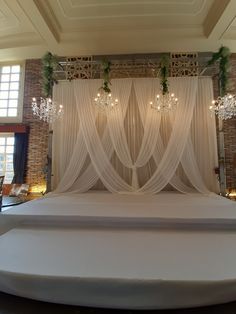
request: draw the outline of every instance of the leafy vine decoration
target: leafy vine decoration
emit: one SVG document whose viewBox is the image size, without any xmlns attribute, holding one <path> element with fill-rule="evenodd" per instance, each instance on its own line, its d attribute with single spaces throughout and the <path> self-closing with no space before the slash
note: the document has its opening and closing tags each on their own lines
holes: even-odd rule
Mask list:
<svg viewBox="0 0 236 314">
<path fill-rule="evenodd" d="M 100 89 L 107 93 L 111 93 L 110 84 L 111 86 L 110 78 L 111 66 L 111 62 L 107 60 L 103 60 L 102 62 L 103 76 L 103 84 Z"/>
<path fill-rule="evenodd" d="M 161 81 L 160 83 L 163 95 L 167 94 L 169 91 L 168 74 L 169 76 L 169 57 L 166 55 L 164 55 L 161 60 L 160 65 L 160 77 Z"/>
<path fill-rule="evenodd" d="M 213 53 L 212 58 L 208 61 L 207 65 L 210 66 L 219 61 L 219 70 L 220 92 L 220 96 L 224 96 L 226 93 L 229 81 L 230 61 L 230 51 L 228 47 L 222 46 L 217 53 Z M 54 70 L 59 66 L 58 57 L 50 52 L 48 52 L 41 58 L 43 67 L 42 70 L 43 83 L 42 85 L 44 97 L 52 97 L 52 91 L 53 85 L 58 82 L 55 77 Z M 163 96 L 169 92 L 168 76 L 169 74 L 169 59 L 168 55 L 164 55 L 161 60 L 160 65 L 160 75 L 162 92 Z M 110 84 L 111 86 L 110 78 L 111 66 L 111 62 L 107 60 L 102 60 L 103 78 L 103 83 L 100 89 L 107 93 L 111 93 Z"/>
<path fill-rule="evenodd" d="M 42 84 L 43 93 L 46 98 L 52 97 L 52 89 L 54 84 L 57 83 L 58 83 L 55 77 L 54 71 L 57 67 L 59 63 L 58 62 L 58 57 L 50 52 L 48 52 L 42 57 L 41 62 L 42 60 L 42 75 L 43 79 Z"/>
<path fill-rule="evenodd" d="M 207 65 L 209 66 L 214 64 L 217 62 L 219 62 L 219 73 L 220 91 L 220 96 L 222 96 L 226 95 L 228 85 L 229 81 L 230 61 L 230 53 L 231 55 L 229 48 L 224 46 L 221 46 L 218 52 L 214 53 L 213 54 L 211 59 L 209 60 Z"/>
</svg>

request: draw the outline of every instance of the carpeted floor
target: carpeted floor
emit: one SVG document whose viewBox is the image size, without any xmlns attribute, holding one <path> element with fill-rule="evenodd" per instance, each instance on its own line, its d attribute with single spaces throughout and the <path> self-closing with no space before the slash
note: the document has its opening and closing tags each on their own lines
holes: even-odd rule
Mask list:
<svg viewBox="0 0 236 314">
<path fill-rule="evenodd" d="M 30 300 L 12 296 L 0 292 L 0 314 L 106 314 L 110 313 L 119 314 L 142 314 L 147 313 L 152 314 L 156 313 L 161 314 L 222 314 L 236 314 L 236 302 L 220 305 L 194 309 L 169 310 L 161 311 L 135 311 L 129 310 L 125 311 L 109 309 L 103 309 L 85 308 L 54 304 L 47 303 Z"/>
</svg>

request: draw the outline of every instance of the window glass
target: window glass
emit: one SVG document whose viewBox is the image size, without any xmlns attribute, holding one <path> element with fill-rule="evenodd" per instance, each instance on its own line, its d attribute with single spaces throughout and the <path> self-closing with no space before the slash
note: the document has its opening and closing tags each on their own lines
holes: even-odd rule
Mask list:
<svg viewBox="0 0 236 314">
<path fill-rule="evenodd" d="M 4 175 L 5 176 L 4 183 L 11 183 L 14 175 L 13 162 L 14 142 L 14 134 L 11 133 L 3 134 L 0 133 L 0 175 Z"/>
<path fill-rule="evenodd" d="M 21 110 L 19 111 L 18 107 L 19 103 L 20 85 L 20 80 L 21 66 L 16 64 L 14 65 L 0 66 L 0 119 L 5 118 L 0 122 L 20 121 L 15 119 L 21 119 L 20 114 L 21 116 Z M 8 117 L 11 118 L 13 119 L 8 119 Z"/>
</svg>

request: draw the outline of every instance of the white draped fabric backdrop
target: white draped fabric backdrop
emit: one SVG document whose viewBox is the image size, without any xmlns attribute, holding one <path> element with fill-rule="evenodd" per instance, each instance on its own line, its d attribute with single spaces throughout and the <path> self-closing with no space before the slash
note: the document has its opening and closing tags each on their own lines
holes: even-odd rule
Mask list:
<svg viewBox="0 0 236 314">
<path fill-rule="evenodd" d="M 56 121 L 53 126 L 53 185 L 56 193 L 66 192 L 77 193 L 85 192 L 91 189 L 106 189 L 113 193 L 128 193 L 155 194 L 164 189 L 174 189 L 184 193 L 190 193 L 196 191 L 206 194 L 213 192 L 218 192 L 218 184 L 214 169 L 218 164 L 215 119 L 211 115 L 208 108 L 213 98 L 212 79 L 207 77 L 185 77 L 181 78 L 169 78 L 169 89 L 179 98 L 179 104 L 176 110 L 168 114 L 162 114 L 151 108 L 150 103 L 160 91 L 160 79 L 147 78 L 127 79 L 112 79 L 112 96 L 119 99 L 119 104 L 112 110 L 102 114 L 94 105 L 94 98 L 99 88 L 102 84 L 102 80 L 75 80 L 71 82 L 62 82 L 54 86 L 54 101 L 64 105 L 64 114 L 62 119 Z"/>
</svg>

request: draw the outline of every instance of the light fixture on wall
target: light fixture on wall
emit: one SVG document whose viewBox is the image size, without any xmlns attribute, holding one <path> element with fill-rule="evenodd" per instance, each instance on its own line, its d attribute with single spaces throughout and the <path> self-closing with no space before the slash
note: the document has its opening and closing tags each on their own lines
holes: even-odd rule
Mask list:
<svg viewBox="0 0 236 314">
<path fill-rule="evenodd" d="M 222 120 L 226 120 L 236 116 L 236 95 L 231 94 L 227 93 L 227 89 L 229 81 L 230 58 L 230 51 L 228 47 L 221 46 L 219 51 L 213 54 L 211 59 L 208 61 L 208 65 L 212 65 L 219 61 L 219 83 L 220 95 L 217 99 L 212 101 L 212 103 L 209 107 L 210 111 L 214 113 Z"/>
<path fill-rule="evenodd" d="M 110 110 L 114 108 L 118 103 L 118 99 L 117 98 L 113 99 L 113 98 L 110 87 L 111 83 L 110 82 L 110 77 L 109 77 L 111 69 L 110 68 L 111 64 L 109 61 L 105 60 L 104 60 L 102 64 L 103 68 L 103 85 L 100 87 L 96 96 L 94 99 L 95 104 L 98 109 L 104 111 Z"/>
<path fill-rule="evenodd" d="M 47 98 L 39 97 L 41 98 L 37 101 L 36 97 L 32 98 L 32 107 L 33 115 L 37 116 L 41 120 L 48 123 L 53 123 L 56 119 L 60 118 L 63 114 L 63 107 L 62 105 L 58 105 L 56 102 L 52 101 L 52 99 L 48 97 Z"/>
<path fill-rule="evenodd" d="M 52 100 L 52 92 L 53 84 L 57 82 L 54 76 L 54 70 L 58 64 L 56 56 L 49 52 L 42 58 L 43 68 L 42 72 L 43 76 L 43 92 L 45 95 L 45 97 L 41 97 L 38 99 L 35 97 L 32 98 L 32 107 L 33 115 L 37 116 L 41 120 L 48 123 L 52 123 L 63 115 L 64 110 L 63 109 L 63 105 L 59 104 Z"/>
<path fill-rule="evenodd" d="M 231 94 L 225 94 L 227 95 L 217 97 L 217 100 L 213 100 L 211 105 L 209 107 L 210 111 L 218 115 L 219 119 L 224 120 L 226 120 L 236 116 L 236 96 Z"/>
<path fill-rule="evenodd" d="M 160 73 L 161 85 L 161 94 L 156 96 L 155 100 L 150 102 L 151 107 L 159 112 L 164 113 L 166 113 L 173 110 L 177 107 L 178 103 L 178 99 L 175 95 L 174 93 L 170 93 L 168 87 L 168 74 L 169 60 L 167 56 L 164 56 L 161 61 Z"/>
</svg>

